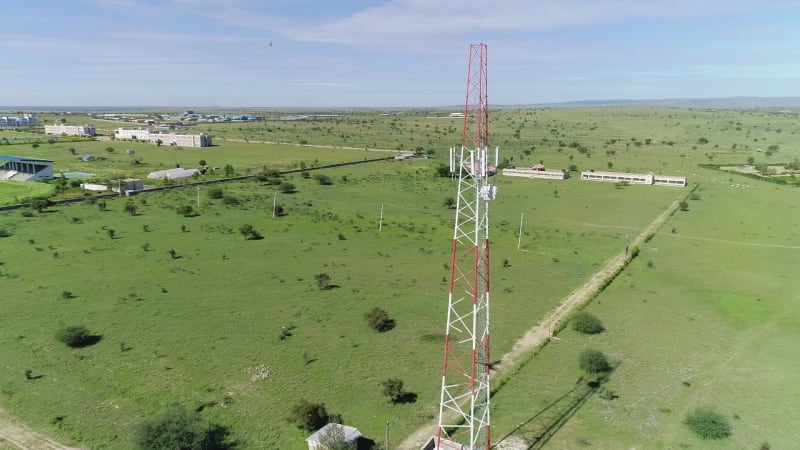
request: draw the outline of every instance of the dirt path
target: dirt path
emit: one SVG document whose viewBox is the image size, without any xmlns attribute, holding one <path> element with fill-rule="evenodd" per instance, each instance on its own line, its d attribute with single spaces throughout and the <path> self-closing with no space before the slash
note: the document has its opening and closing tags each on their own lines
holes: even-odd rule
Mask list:
<svg viewBox="0 0 800 450">
<path fill-rule="evenodd" d="M 551 337 L 552 332 L 558 328 L 572 313 L 589 302 L 601 289 L 621 271 L 630 260 L 632 256 L 623 251 L 612 259 L 599 271 L 592 276 L 586 283 L 569 294 L 556 308 L 552 310 L 536 325 L 530 329 L 515 343 L 510 351 L 502 357 L 499 363 L 495 364 L 491 379 L 498 380 L 505 376 L 518 364 L 524 363 L 533 351 L 545 344 Z M 662 225 L 677 209 L 680 201 L 676 200 L 663 212 L 650 223 L 629 245 L 630 250 L 639 247 L 650 235 L 655 234 Z M 438 423 L 434 422 L 426 425 L 416 431 L 405 439 L 397 448 L 401 450 L 419 450 L 425 442 L 437 433 Z"/>
<path fill-rule="evenodd" d="M 0 410 L 0 449 L 7 450 L 80 450 L 73 447 L 66 446 L 59 443 L 46 436 L 35 432 L 19 424 L 18 424 Z"/>
</svg>

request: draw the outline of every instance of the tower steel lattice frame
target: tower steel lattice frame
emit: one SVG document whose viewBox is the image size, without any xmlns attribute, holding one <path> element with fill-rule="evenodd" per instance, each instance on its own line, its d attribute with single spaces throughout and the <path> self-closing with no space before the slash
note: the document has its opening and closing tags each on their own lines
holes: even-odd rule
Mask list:
<svg viewBox="0 0 800 450">
<path fill-rule="evenodd" d="M 489 165 L 487 69 L 488 65 L 486 44 L 471 44 L 461 149 L 451 149 L 451 172 L 458 177 L 458 191 L 452 251 L 443 372 L 436 447 L 440 449 L 490 449 L 490 368 L 489 290 L 490 286 L 489 265 L 489 239 L 488 204 L 496 194 L 496 188 L 487 181 L 492 169 Z"/>
</svg>

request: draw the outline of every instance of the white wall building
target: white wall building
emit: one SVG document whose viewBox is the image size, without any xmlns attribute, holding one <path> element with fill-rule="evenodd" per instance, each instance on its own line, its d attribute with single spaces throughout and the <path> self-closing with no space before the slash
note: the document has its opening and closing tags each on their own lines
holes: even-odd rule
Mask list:
<svg viewBox="0 0 800 450">
<path fill-rule="evenodd" d="M 0 127 L 8 127 L 31 126 L 35 126 L 39 124 L 38 119 L 35 115 L 31 114 L 25 114 L 21 116 L 8 116 L 0 117 Z"/>
<path fill-rule="evenodd" d="M 198 169 L 193 169 L 173 168 L 175 169 L 170 169 L 152 172 L 148 176 L 149 179 L 159 179 L 178 180 L 192 177 L 195 173 L 199 173 Z"/>
<path fill-rule="evenodd" d="M 115 139 L 122 140 L 130 140 L 134 139 L 140 140 L 149 141 L 150 134 L 150 130 L 146 129 L 128 129 L 120 128 L 115 131 L 114 135 Z"/>
<path fill-rule="evenodd" d="M 115 131 L 115 139 L 122 140 L 129 140 L 134 139 L 147 141 L 158 146 L 159 140 L 162 145 L 186 147 L 206 147 L 212 145 L 212 139 L 210 135 L 206 134 L 189 135 L 179 134 L 157 133 L 148 129 L 128 129 L 120 128 Z"/>
<path fill-rule="evenodd" d="M 563 180 L 569 178 L 569 170 L 549 170 L 530 168 L 507 168 L 502 170 L 502 174 L 505 176 L 520 177 L 536 179 L 550 179 Z"/>
<path fill-rule="evenodd" d="M 585 171 L 581 173 L 581 179 L 591 181 L 619 182 L 633 184 L 655 185 L 685 187 L 687 184 L 686 177 L 678 176 L 656 175 L 652 173 L 641 174 L 597 171 Z"/>
<path fill-rule="evenodd" d="M 192 135 L 158 133 L 154 133 L 149 136 L 149 142 L 157 145 L 160 139 L 162 145 L 178 146 L 183 147 L 207 147 L 212 145 L 212 139 L 210 135 L 206 134 Z"/>
<path fill-rule="evenodd" d="M 55 135 L 63 135 L 86 136 L 96 136 L 96 128 L 92 125 L 73 126 L 71 125 L 45 125 L 44 129 L 46 134 Z"/>
</svg>

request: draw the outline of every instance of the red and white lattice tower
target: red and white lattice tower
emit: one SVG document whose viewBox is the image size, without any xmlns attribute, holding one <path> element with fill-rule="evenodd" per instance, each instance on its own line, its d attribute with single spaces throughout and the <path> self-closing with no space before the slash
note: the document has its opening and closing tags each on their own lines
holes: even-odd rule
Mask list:
<svg viewBox="0 0 800 450">
<path fill-rule="evenodd" d="M 461 149 L 451 149 L 451 173 L 458 177 L 458 192 L 451 265 L 450 286 L 440 406 L 436 447 L 440 449 L 466 449 L 473 450 L 490 448 L 490 397 L 489 268 L 488 203 L 496 197 L 497 189 L 487 181 L 497 169 L 489 164 L 490 156 L 494 157 L 496 167 L 497 151 L 490 155 L 488 137 L 487 50 L 486 44 L 471 44 Z"/>
</svg>

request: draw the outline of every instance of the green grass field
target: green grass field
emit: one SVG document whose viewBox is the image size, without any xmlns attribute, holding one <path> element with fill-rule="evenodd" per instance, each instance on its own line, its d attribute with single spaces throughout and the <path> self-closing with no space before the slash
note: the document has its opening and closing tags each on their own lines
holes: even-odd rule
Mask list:
<svg viewBox="0 0 800 450">
<path fill-rule="evenodd" d="M 453 213 L 441 204 L 455 193 L 455 183 L 432 175 L 458 137 L 459 124 L 421 112 L 393 118 L 361 112 L 337 121 L 208 125 L 216 136 L 321 145 L 435 150 L 431 160 L 375 163 L 321 171 L 336 181 L 329 187 L 295 175 L 285 177 L 298 188 L 292 195 L 250 180 L 221 186 L 239 205 L 212 200 L 192 187 L 108 201 L 108 212 L 86 203 L 58 206 L 40 214 L 0 213 L 0 221 L 11 236 L 0 238 L 0 272 L 3 312 L 0 319 L 1 406 L 37 430 L 92 448 L 132 448 L 132 425 L 176 402 L 192 408 L 207 403 L 203 416 L 229 427 L 245 448 L 305 448 L 304 434 L 286 421 L 290 408 L 301 399 L 320 401 L 367 436 L 380 442 L 389 419 L 394 443 L 437 415 Z M 604 320 L 608 332 L 590 339 L 565 329 L 493 397 L 493 436 L 500 438 L 568 393 L 580 375 L 576 355 L 588 345 L 605 350 L 618 365 L 607 385 L 620 396 L 609 402 L 594 396 L 554 435 L 547 448 L 579 448 L 587 442 L 598 448 L 637 447 L 751 448 L 766 440 L 778 449 L 793 441 L 785 413 L 796 390 L 789 380 L 797 368 L 790 346 L 800 316 L 793 291 L 798 221 L 789 206 L 797 190 L 696 167 L 706 161 L 743 165 L 749 156 L 790 161 L 800 154 L 793 144 L 800 127 L 788 116 L 763 113 L 639 108 L 498 111 L 493 113 L 493 138 L 511 164 L 522 166 L 543 160 L 547 166 L 642 171 L 686 176 L 700 185 L 698 200 L 689 200 L 689 211 L 679 211 L 589 308 Z M 687 189 L 582 182 L 575 176 L 563 182 L 495 177 L 501 196 L 491 207 L 493 354 L 499 357 L 564 296 L 586 280 L 673 201 L 690 195 Z M 172 149 L 132 143 L 86 142 L 2 146 L 2 153 L 54 159 L 58 170 L 137 175 L 205 158 L 210 165 L 234 164 L 238 172 L 370 158 L 375 152 L 215 140 L 221 145 L 206 149 Z M 709 404 L 730 417 L 735 435 L 718 444 L 697 440 L 682 423 L 687 411 Z M 58 327 L 80 323 L 103 337 L 97 345 L 73 351 L 54 339 Z M 380 393 L 380 382 L 397 376 L 418 396 L 416 403 L 393 406 Z M 384 308 L 398 325 L 386 334 L 370 330 L 362 315 L 375 306 Z M 313 281 L 317 273 L 329 273 L 336 288 L 320 291 Z M 246 242 L 238 230 L 250 223 L 265 239 Z M 107 158 L 84 167 L 69 150 Z M 124 149 L 135 147 L 144 164 L 131 167 Z M 174 209 L 187 204 L 200 210 L 196 217 L 180 217 Z M 271 217 L 274 199 L 289 212 L 286 217 Z M 544 423 L 561 408 L 557 403 L 536 419 Z M 755 148 L 779 145 L 769 158 Z M 135 217 L 123 211 L 128 201 L 138 206 Z M 251 381 L 263 367 L 270 377 Z M 42 378 L 26 380 L 26 369 Z M 293 336 L 278 339 L 285 326 Z"/>
<path fill-rule="evenodd" d="M 5 181 L 0 183 L 0 206 L 5 205 L 9 205 L 22 203 L 33 197 L 48 196 L 52 194 L 54 187 L 50 185 L 42 183 L 18 183 Z"/>
</svg>

